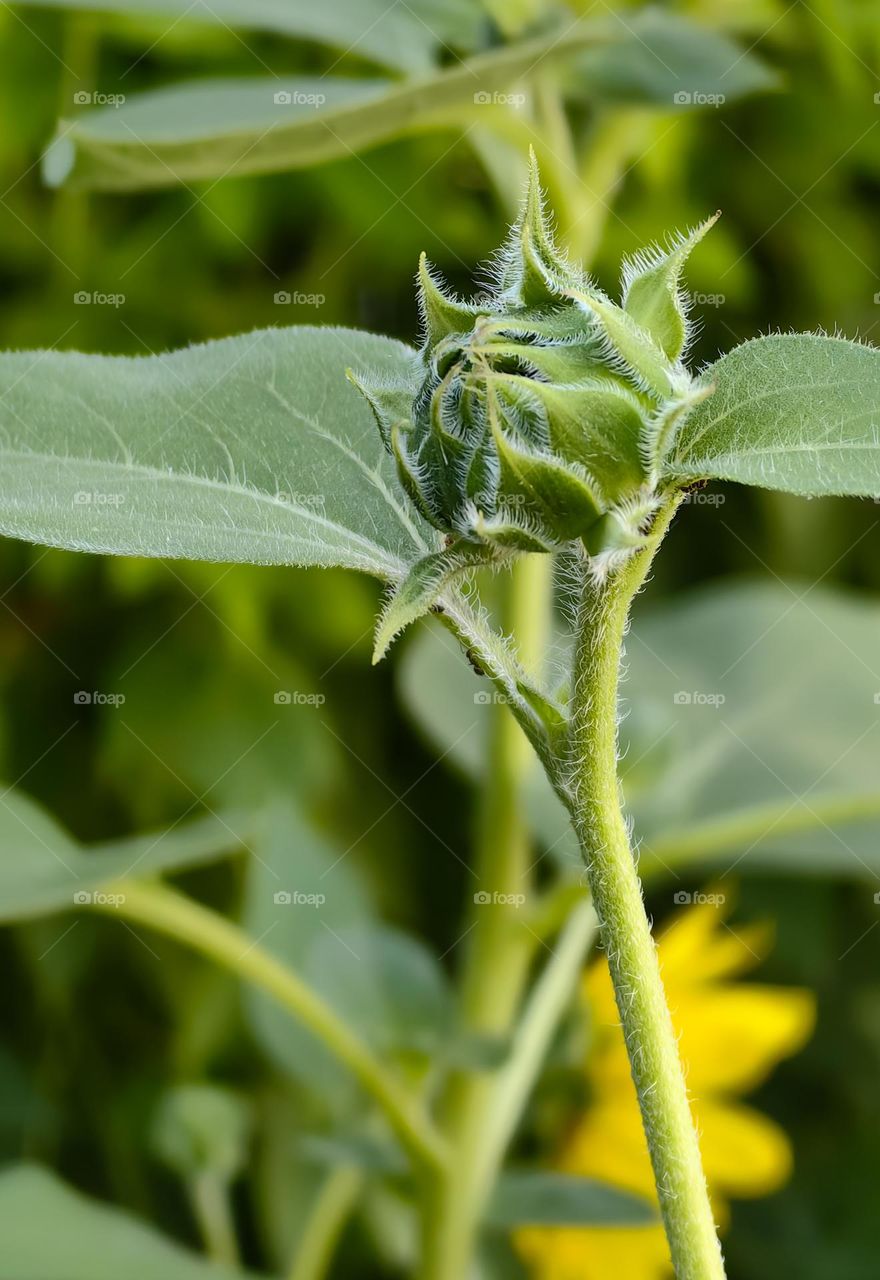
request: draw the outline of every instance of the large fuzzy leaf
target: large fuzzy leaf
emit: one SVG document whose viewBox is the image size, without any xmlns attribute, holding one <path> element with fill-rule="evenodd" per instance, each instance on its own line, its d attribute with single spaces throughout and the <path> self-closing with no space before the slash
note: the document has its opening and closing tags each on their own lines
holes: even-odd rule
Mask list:
<svg viewBox="0 0 880 1280">
<path fill-rule="evenodd" d="M 0 533 L 47 545 L 96 552 L 237 562 L 354 567 L 382 577 L 396 577 L 404 563 L 427 549 L 414 517 L 407 511 L 368 406 L 345 378 L 345 367 L 382 370 L 383 376 L 406 377 L 412 352 L 392 340 L 343 329 L 263 330 L 159 356 L 128 358 L 56 352 L 0 355 Z"/>
<path fill-rule="evenodd" d="M 844 339 L 811 334 L 763 336 L 735 348 L 704 372 L 706 380 L 715 383 L 714 393 L 694 410 L 681 428 L 667 465 L 668 474 L 678 480 L 719 478 L 805 495 L 848 494 L 880 497 L 880 350 Z"/>
</svg>

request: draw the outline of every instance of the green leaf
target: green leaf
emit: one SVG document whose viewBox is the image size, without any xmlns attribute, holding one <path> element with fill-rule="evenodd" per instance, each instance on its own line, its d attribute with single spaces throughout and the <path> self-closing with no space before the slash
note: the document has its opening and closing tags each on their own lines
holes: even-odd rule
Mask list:
<svg viewBox="0 0 880 1280">
<path fill-rule="evenodd" d="M 657 1223 L 658 1217 L 653 1206 L 643 1198 L 596 1180 L 549 1171 L 535 1170 L 511 1170 L 501 1174 L 487 1213 L 488 1224 L 503 1228 L 523 1226 L 643 1226 Z"/>
<path fill-rule="evenodd" d="M 679 482 L 713 477 L 811 496 L 838 494 L 880 496 L 880 350 L 844 339 L 810 334 L 765 336 L 742 344 L 705 370 L 704 378 L 715 383 L 715 392 L 692 412 L 680 429 L 667 464 L 668 475 Z"/>
<path fill-rule="evenodd" d="M 245 1272 L 201 1258 L 187 1251 L 126 1211 L 93 1200 L 70 1188 L 49 1171 L 34 1164 L 18 1164 L 0 1173 L 0 1235 L 4 1241 L 0 1259 L 0 1280 L 121 1280 L 170 1280 L 246 1280 Z"/>
<path fill-rule="evenodd" d="M 336 0 L 320 5 L 310 0 L 16 0 L 26 7 L 74 9 L 126 15 L 139 14 L 170 19 L 168 27 L 184 20 L 247 30 L 268 31 L 287 36 L 310 39 L 341 47 L 344 51 L 409 71 L 428 68 L 442 44 L 450 42 L 458 47 L 471 45 L 477 34 L 480 19 L 466 0 L 408 0 L 407 4 L 388 5 L 384 0 Z"/>
<path fill-rule="evenodd" d="M 35 802 L 20 792 L 10 790 L 0 798 L 0 920 L 8 921 L 46 914 L 87 904 L 105 883 L 133 875 L 142 877 L 210 862 L 241 850 L 255 823 L 242 814 L 228 813 L 208 816 L 154 835 L 136 837 L 87 847 L 78 843 Z"/>
<path fill-rule="evenodd" d="M 122 190 L 217 178 L 234 173 L 263 173 L 302 167 L 354 153 L 385 140 L 429 128 L 459 126 L 477 113 L 480 119 L 508 109 L 492 102 L 492 97 L 528 75 L 537 63 L 612 38 L 617 24 L 580 21 L 561 30 L 554 25 L 538 38 L 503 46 L 403 83 L 362 82 L 335 78 L 204 80 L 128 98 L 123 104 L 86 112 L 60 123 L 46 156 L 45 177 L 54 184 L 64 181 L 105 190 Z M 276 102 L 276 94 L 290 93 L 292 102 Z"/>
<path fill-rule="evenodd" d="M 380 368 L 391 377 L 406 377 L 412 352 L 394 341 L 349 330 L 305 328 L 260 331 L 155 357 L 108 357 L 63 353 L 17 353 L 0 355 L 0 459 L 5 475 L 0 501 L 0 533 L 43 544 L 104 553 L 258 563 L 346 566 L 388 578 L 400 574 L 403 562 L 427 550 L 416 519 L 407 510 L 368 406 L 345 378 L 346 367 Z"/>
<path fill-rule="evenodd" d="M 125 98 L 121 104 L 84 112 L 60 121 L 44 162 L 45 180 L 107 190 L 129 190 L 219 178 L 231 173 L 263 173 L 299 168 L 346 156 L 390 139 L 427 129 L 501 125 L 509 130 L 511 108 L 494 97 L 528 81 L 535 68 L 588 49 L 589 58 L 572 78 L 574 92 L 616 97 L 618 86 L 641 80 L 648 82 L 648 99 L 672 106 L 673 92 L 683 84 L 697 90 L 724 77 L 723 88 L 730 98 L 768 86 L 773 78 L 754 57 L 726 39 L 706 33 L 686 22 L 659 17 L 623 20 L 611 15 L 602 19 L 550 25 L 540 36 L 505 44 L 431 72 L 375 27 L 375 51 L 417 73 L 418 79 L 397 83 L 336 77 L 204 79 Z M 366 23 L 362 9 L 346 23 L 346 46 Z M 471 25 L 451 24 L 472 43 L 474 7 L 458 0 L 471 16 Z M 388 13 L 416 17 L 413 5 L 397 3 Z M 308 5 L 310 13 L 335 12 L 339 5 Z M 427 17 L 428 28 L 438 31 L 437 15 Z M 691 57 L 683 62 L 677 51 L 690 48 Z"/>
<path fill-rule="evenodd" d="M 644 251 L 624 265 L 624 308 L 653 338 L 670 359 L 677 359 L 682 353 L 688 337 L 686 300 L 680 286 L 681 276 L 691 251 L 721 215 L 716 213 L 688 234 L 678 237 L 668 249 Z"/>
<path fill-rule="evenodd" d="M 431 1054 L 448 1036 L 453 1013 L 443 972 L 424 944 L 381 921 L 356 869 L 354 853 L 323 835 L 292 805 L 279 801 L 268 811 L 249 871 L 244 922 L 247 932 L 298 974 L 361 1036 L 383 1054 Z M 304 1086 L 325 1097 L 337 1111 L 349 1109 L 358 1098 L 350 1077 L 305 1028 L 294 1022 L 270 999 L 251 989 L 246 995 L 247 1008 L 256 1033 L 274 1059 Z"/>
<path fill-rule="evenodd" d="M 626 714 L 621 725 L 621 766 L 626 800 L 640 848 L 640 871 L 654 877 L 690 863 L 736 865 L 738 871 L 787 870 L 872 879 L 880 873 L 880 782 L 876 768 L 880 719 L 880 661 L 876 655 L 880 608 L 872 601 L 819 587 L 807 588 L 776 583 L 748 582 L 721 585 L 657 605 L 642 598 L 627 641 L 627 676 L 622 689 Z M 434 747 L 475 779 L 482 773 L 492 691 L 438 628 L 425 628 L 410 642 L 396 667 L 401 697 Z M 533 830 L 573 877 L 580 873 L 580 860 L 566 811 L 536 766 L 527 782 L 526 798 Z M 560 679 L 567 665 L 568 637 L 560 637 L 553 649 Z"/>
<path fill-rule="evenodd" d="M 708 109 L 749 94 L 766 91 L 779 85 L 776 74 L 751 53 L 725 35 L 659 9 L 649 9 L 640 14 L 627 14 L 627 21 L 632 30 L 632 39 L 606 49 L 588 50 L 579 57 L 569 85 L 573 94 L 626 103 L 645 103 L 677 111 L 702 105 Z M 683 93 L 690 101 L 675 98 Z"/>
<path fill-rule="evenodd" d="M 383 658 L 396 637 L 409 625 L 430 611 L 434 607 L 445 588 L 457 577 L 489 563 L 498 556 L 493 547 L 475 543 L 460 542 L 446 550 L 428 555 L 415 563 L 387 601 L 377 624 L 373 654 L 374 665 Z"/>
<path fill-rule="evenodd" d="M 658 873 L 696 859 L 745 872 L 764 869 L 819 872 L 874 881 L 880 871 L 880 778 L 877 767 L 880 732 L 880 662 L 877 643 L 880 610 L 873 600 L 821 587 L 753 581 L 707 589 L 637 616 L 627 648 L 629 676 L 623 688 L 628 714 L 623 723 L 624 794 L 640 839 L 640 868 Z"/>
</svg>

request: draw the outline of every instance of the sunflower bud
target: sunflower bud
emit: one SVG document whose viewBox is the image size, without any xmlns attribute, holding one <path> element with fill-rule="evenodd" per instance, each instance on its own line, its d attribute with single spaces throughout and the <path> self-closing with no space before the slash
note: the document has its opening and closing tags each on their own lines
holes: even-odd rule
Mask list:
<svg viewBox="0 0 880 1280">
<path fill-rule="evenodd" d="M 403 487 L 424 518 L 448 537 L 442 572 L 454 573 L 460 548 L 462 568 L 517 552 L 551 552 L 563 546 L 580 547 L 599 575 L 640 548 L 658 503 L 663 460 L 685 415 L 710 390 L 693 381 L 682 361 L 689 334 L 686 299 L 679 284 L 686 258 L 715 218 L 665 248 L 643 252 L 624 265 L 622 303 L 615 303 L 556 247 L 533 156 L 527 193 L 518 218 L 490 269 L 491 289 L 471 302 L 453 298 L 422 257 L 417 281 L 425 341 L 420 352 L 420 389 L 358 384 L 372 405 L 385 446 L 394 457 Z"/>
</svg>

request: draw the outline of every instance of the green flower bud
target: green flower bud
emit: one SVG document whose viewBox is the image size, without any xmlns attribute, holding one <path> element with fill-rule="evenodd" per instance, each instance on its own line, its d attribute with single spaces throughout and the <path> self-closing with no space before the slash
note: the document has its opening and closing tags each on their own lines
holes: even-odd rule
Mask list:
<svg viewBox="0 0 880 1280">
<path fill-rule="evenodd" d="M 682 360 L 691 331 L 680 277 L 688 254 L 716 219 L 710 219 L 666 249 L 648 249 L 624 264 L 622 304 L 610 300 L 556 245 L 532 155 L 527 195 L 510 235 L 489 269 L 490 289 L 470 302 L 452 297 L 422 256 L 417 281 L 424 336 L 418 364 L 419 388 L 358 383 L 373 409 L 385 446 L 394 457 L 402 486 L 426 520 L 447 536 L 447 548 L 406 583 L 407 620 L 424 608 L 428 580 L 435 594 L 456 571 L 506 558 L 510 554 L 579 546 L 594 573 L 602 575 L 641 546 L 660 499 L 662 463 L 686 414 L 711 390 L 692 379 Z M 388 643 L 399 620 L 391 610 L 381 631 Z"/>
</svg>

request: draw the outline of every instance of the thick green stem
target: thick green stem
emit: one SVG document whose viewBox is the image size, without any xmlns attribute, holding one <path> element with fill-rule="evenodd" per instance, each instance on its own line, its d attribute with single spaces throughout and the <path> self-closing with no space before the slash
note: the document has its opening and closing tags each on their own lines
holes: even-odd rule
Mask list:
<svg viewBox="0 0 880 1280">
<path fill-rule="evenodd" d="M 593 900 L 598 914 L 653 1167 L 658 1196 L 677 1280 L 724 1280 L 724 1266 L 706 1186 L 676 1038 L 666 1001 L 656 952 L 621 803 L 617 767 L 618 682 L 623 642 L 632 600 L 644 582 L 655 551 L 676 507 L 673 501 L 658 518 L 653 544 L 599 584 L 587 579 L 583 595 L 574 670 L 570 761 L 574 819 L 585 857 Z"/>
<path fill-rule="evenodd" d="M 493 704 L 491 735 L 475 861 L 474 900 L 470 915 L 467 958 L 461 993 L 462 1020 L 467 1030 L 476 1035 L 503 1036 L 510 1031 L 527 980 L 533 939 L 523 922 L 523 910 L 531 889 L 531 848 L 521 793 L 532 755 L 527 740 L 502 699 Z M 493 1072 L 461 1071 L 452 1081 L 446 1108 L 446 1129 L 452 1154 L 451 1167 L 429 1185 L 421 1280 L 466 1280 L 472 1264 L 475 1237 L 489 1190 L 482 1154 L 486 1139 L 486 1124 L 497 1082 Z M 504 624 L 516 640 L 525 669 L 538 668 L 544 659 L 552 600 L 552 567 L 547 556 L 529 556 L 515 563 L 508 581 Z"/>
<path fill-rule="evenodd" d="M 352 1073 L 382 1109 L 400 1141 L 418 1167 L 439 1168 L 445 1161 L 445 1149 L 430 1120 L 397 1080 L 325 1002 L 292 971 L 252 941 L 238 926 L 166 885 L 123 880 L 103 886 L 106 891 L 95 908 L 153 928 L 197 950 L 273 996 L 296 1019 L 313 1032 Z"/>
</svg>

